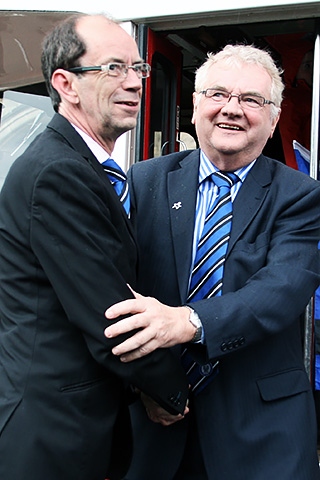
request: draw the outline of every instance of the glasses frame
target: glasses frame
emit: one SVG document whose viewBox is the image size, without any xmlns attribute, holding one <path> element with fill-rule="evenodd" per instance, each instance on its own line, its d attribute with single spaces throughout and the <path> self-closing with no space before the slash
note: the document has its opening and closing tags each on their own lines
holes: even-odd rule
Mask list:
<svg viewBox="0 0 320 480">
<path fill-rule="evenodd" d="M 251 94 L 247 93 L 237 94 L 233 94 L 229 92 L 226 91 L 213 88 L 208 88 L 208 89 L 200 91 L 199 94 L 204 94 L 206 98 L 210 98 L 215 102 L 218 104 L 225 105 L 229 102 L 232 97 L 237 97 L 238 99 L 239 105 L 245 108 L 254 109 L 263 108 L 265 104 L 266 105 L 272 104 L 275 105 L 273 101 L 265 99 L 264 97 L 258 94 Z M 242 97 L 246 97 L 244 96 L 250 96 L 259 98 L 263 102 L 262 105 L 259 104 L 256 106 L 251 105 L 242 103 Z M 220 93 L 226 94 L 228 95 L 228 99 L 226 99 L 226 102 L 223 102 L 224 99 L 222 99 L 218 100 L 213 97 L 213 95 L 208 96 L 207 92 L 209 91 L 214 91 Z"/>
<path fill-rule="evenodd" d="M 127 77 L 129 69 L 133 70 L 139 78 L 149 78 L 151 70 L 151 66 L 147 63 L 138 63 L 134 65 L 129 65 L 122 63 L 115 62 L 111 62 L 105 65 L 95 66 L 83 66 L 73 67 L 64 69 L 72 73 L 80 74 L 92 71 L 99 71 L 106 72 L 109 76 L 116 77 L 121 77 L 119 76 Z M 114 73 L 115 71 L 111 67 L 117 67 L 121 69 L 121 73 Z"/>
</svg>

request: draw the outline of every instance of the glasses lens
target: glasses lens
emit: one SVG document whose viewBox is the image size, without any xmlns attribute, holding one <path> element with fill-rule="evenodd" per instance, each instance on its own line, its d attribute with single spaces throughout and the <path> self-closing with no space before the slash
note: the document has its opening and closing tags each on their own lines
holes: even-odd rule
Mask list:
<svg viewBox="0 0 320 480">
<path fill-rule="evenodd" d="M 134 66 L 133 67 L 134 71 L 135 71 L 139 78 L 145 78 L 149 77 L 150 72 L 151 68 L 149 64 L 145 63 L 141 64 L 138 64 Z"/>
<path fill-rule="evenodd" d="M 240 102 L 241 103 L 243 107 L 254 108 L 259 108 L 264 106 L 265 101 L 263 97 L 256 95 L 247 94 L 243 94 L 239 96 Z"/>
<path fill-rule="evenodd" d="M 139 78 L 145 78 L 149 77 L 151 68 L 149 64 L 145 63 L 141 64 L 137 64 L 132 66 L 126 65 L 128 64 L 114 63 L 110 63 L 102 67 L 103 70 L 107 71 L 109 76 L 119 77 L 120 76 L 126 77 L 128 73 L 128 69 L 133 69 L 136 74 Z"/>
<path fill-rule="evenodd" d="M 116 77 L 121 75 L 125 75 L 127 70 L 126 69 L 126 65 L 125 65 L 118 63 L 110 63 L 107 65 L 108 69 L 107 70 L 109 75 L 111 76 L 115 76 Z"/>
<path fill-rule="evenodd" d="M 214 89 L 209 89 L 205 90 L 205 95 L 207 98 L 211 98 L 216 102 L 222 103 L 226 103 L 228 101 L 229 97 L 229 93 L 227 92 L 221 91 Z"/>
</svg>

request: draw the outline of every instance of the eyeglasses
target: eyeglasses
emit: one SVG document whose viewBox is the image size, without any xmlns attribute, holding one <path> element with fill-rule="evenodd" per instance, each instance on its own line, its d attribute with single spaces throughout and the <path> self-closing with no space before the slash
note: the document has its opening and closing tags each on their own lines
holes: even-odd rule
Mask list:
<svg viewBox="0 0 320 480">
<path fill-rule="evenodd" d="M 271 104 L 276 105 L 273 101 L 265 99 L 265 98 L 259 95 L 247 93 L 239 94 L 232 94 L 226 91 L 210 88 L 199 92 L 205 95 L 206 98 L 210 98 L 216 103 L 221 105 L 225 105 L 229 102 L 232 97 L 237 97 L 240 105 L 244 108 L 248 108 L 253 109 L 262 108 L 266 104 Z"/>
<path fill-rule="evenodd" d="M 151 66 L 146 63 L 141 63 L 133 65 L 129 65 L 122 63 L 109 63 L 105 65 L 95 66 L 87 66 L 89 67 L 82 66 L 74 67 L 66 69 L 68 71 L 73 73 L 78 74 L 84 73 L 92 71 L 101 71 L 106 72 L 109 76 L 118 77 L 126 77 L 130 68 L 133 70 L 139 78 L 146 78 L 150 76 Z"/>
</svg>

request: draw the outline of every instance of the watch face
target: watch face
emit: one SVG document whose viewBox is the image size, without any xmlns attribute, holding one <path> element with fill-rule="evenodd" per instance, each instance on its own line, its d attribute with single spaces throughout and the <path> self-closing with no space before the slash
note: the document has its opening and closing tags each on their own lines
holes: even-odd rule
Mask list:
<svg viewBox="0 0 320 480">
<path fill-rule="evenodd" d="M 197 342 L 200 340 L 201 340 L 202 334 L 202 326 L 201 321 L 197 313 L 189 307 L 188 308 L 190 309 L 190 313 L 189 320 L 196 328 L 196 331 L 192 340 L 191 341 L 192 343 Z"/>
</svg>

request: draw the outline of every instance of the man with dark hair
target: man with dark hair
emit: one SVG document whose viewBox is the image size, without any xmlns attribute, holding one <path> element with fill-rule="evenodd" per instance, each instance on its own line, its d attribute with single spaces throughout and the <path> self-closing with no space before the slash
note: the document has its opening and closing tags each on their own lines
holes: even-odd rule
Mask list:
<svg viewBox="0 0 320 480">
<path fill-rule="evenodd" d="M 136 285 L 137 248 L 129 218 L 126 176 L 110 158 L 116 139 L 123 133 L 135 127 L 141 99 L 142 79 L 149 75 L 150 67 L 141 59 L 135 42 L 118 24 L 103 16 L 74 16 L 60 25 L 45 39 L 42 58 L 43 71 L 54 106 L 57 113 L 47 128 L 12 166 L 0 195 L 0 479 L 16 480 L 87 480 L 122 479 L 129 465 L 131 449 L 131 433 L 126 394 L 131 385 L 150 396 L 178 420 L 187 410 L 188 383 L 181 365 L 168 350 L 160 350 L 131 365 L 124 365 L 111 351 L 118 341 L 106 339 L 103 334 L 106 323 L 104 312 L 106 306 L 133 296 L 127 284 Z"/>
</svg>

